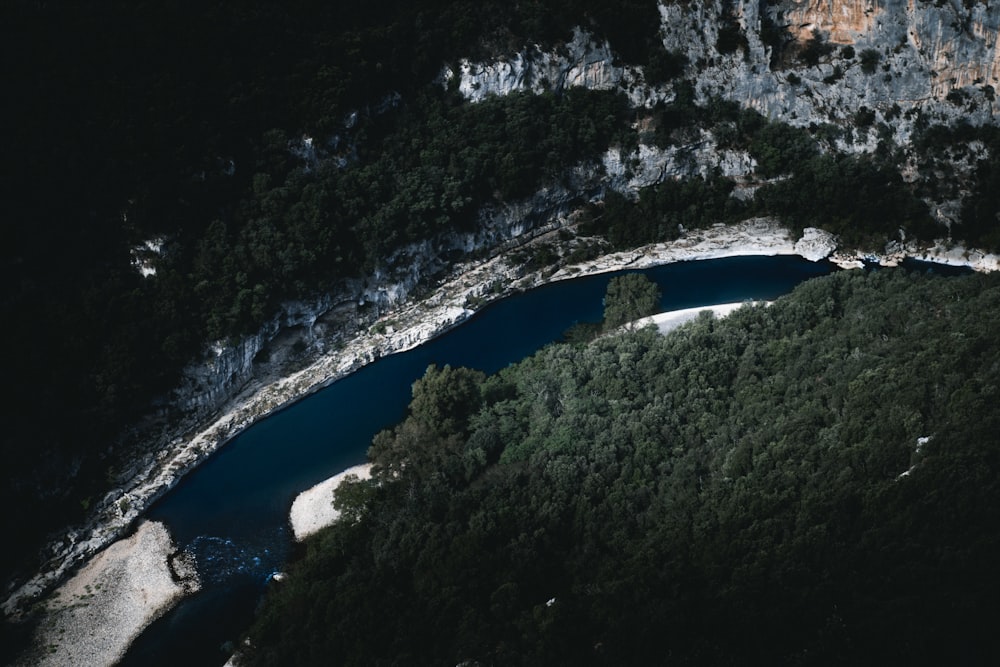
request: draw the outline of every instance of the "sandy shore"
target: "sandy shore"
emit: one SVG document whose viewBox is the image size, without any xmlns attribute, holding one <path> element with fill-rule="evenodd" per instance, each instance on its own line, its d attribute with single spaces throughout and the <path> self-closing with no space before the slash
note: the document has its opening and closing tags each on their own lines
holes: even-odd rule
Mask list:
<svg viewBox="0 0 1000 667">
<path fill-rule="evenodd" d="M 368 479 L 371 475 L 371 464 L 362 464 L 348 469 L 322 482 L 299 494 L 293 502 L 290 512 L 290 521 L 295 539 L 300 541 L 326 527 L 333 524 L 339 517 L 339 512 L 332 506 L 333 492 L 347 476 L 353 475 L 361 479 Z"/>
<path fill-rule="evenodd" d="M 50 546 L 49 567 L 9 594 L 2 606 L 4 613 L 15 617 L 65 578 L 70 571 L 109 544 L 154 501 L 223 444 L 260 419 L 386 355 L 411 349 L 467 319 L 474 311 L 467 306 L 470 299 L 479 299 L 483 304 L 545 283 L 627 268 L 642 268 L 670 262 L 742 255 L 801 254 L 812 259 L 834 248 L 831 239 L 821 238 L 818 252 L 813 241 L 795 243 L 786 229 L 773 220 L 753 219 L 738 224 L 693 231 L 672 242 L 653 245 L 627 252 L 615 253 L 552 273 L 544 270 L 524 274 L 520 266 L 512 266 L 504 255 L 456 266 L 450 279 L 443 281 L 430 295 L 406 301 L 379 319 L 384 326 L 360 333 L 348 343 L 325 352 L 304 367 L 268 383 L 249 386 L 219 411 L 215 418 L 177 436 L 124 485 L 99 501 L 87 526 L 69 529 L 64 537 Z"/>
<path fill-rule="evenodd" d="M 62 539 L 51 546 L 50 566 L 7 596 L 2 611 L 16 617 L 19 611 L 31 606 L 68 575 L 77 565 L 90 559 L 114 559 L 117 551 L 101 550 L 110 543 L 153 502 L 214 451 L 254 422 L 383 356 L 410 349 L 451 328 L 473 314 L 467 303 L 476 298 L 483 304 L 545 283 L 628 268 L 644 268 L 666 263 L 743 255 L 799 255 L 816 261 L 831 254 L 837 245 L 829 234 L 812 229 L 798 242 L 775 220 L 755 219 L 734 225 L 719 225 L 689 232 L 675 241 L 604 256 L 595 260 L 562 268 L 554 273 L 544 269 L 525 275 L 520 267 L 510 265 L 504 255 L 460 265 L 429 295 L 401 303 L 379 319 L 383 326 L 360 332 L 348 343 L 326 351 L 302 369 L 268 382 L 249 386 L 226 405 L 211 422 L 170 437 L 170 442 L 121 488 L 110 493 L 96 506 L 94 516 L 86 527 L 70 529 Z M 135 606 L 138 621 L 115 630 L 115 637 L 133 637 L 154 617 L 142 609 L 148 595 L 141 586 L 120 586 L 115 595 L 138 599 L 119 602 L 119 610 Z M 965 260 L 981 270 L 991 268 L 996 258 L 976 255 Z M 93 611 L 73 616 L 84 626 L 92 615 L 97 634 L 103 632 L 100 619 Z M 949 249 L 949 260 L 958 262 L 955 249 Z M 83 628 L 81 638 L 91 633 Z M 841 258 L 849 265 L 851 256 Z"/>
<path fill-rule="evenodd" d="M 181 557 L 173 557 L 176 550 L 166 527 L 161 523 L 143 522 L 134 535 L 114 543 L 95 557 L 77 574 L 66 582 L 49 597 L 34 642 L 36 652 L 22 658 L 21 665 L 67 667 L 112 665 L 122 658 L 131 643 L 148 624 L 164 613 L 180 599 L 198 588 L 198 581 L 193 565 Z"/>
<path fill-rule="evenodd" d="M 724 317 L 745 305 L 753 305 L 768 304 L 772 302 L 735 302 L 722 304 L 669 311 L 638 320 L 628 326 L 636 329 L 655 324 L 661 334 L 665 334 L 698 317 L 700 313 L 707 311 L 712 312 L 715 317 Z"/>
<path fill-rule="evenodd" d="M 332 494 L 346 476 L 355 475 L 363 480 L 371 477 L 371 464 L 363 464 L 348 469 L 323 481 L 298 495 L 294 501 L 290 513 L 290 521 L 296 540 L 301 541 L 325 527 L 333 524 L 339 517 L 339 512 L 332 507 Z M 730 303 L 668 311 L 638 320 L 625 326 L 630 329 L 636 329 L 651 325 L 656 325 L 661 334 L 665 334 L 698 317 L 700 313 L 708 311 L 719 317 L 724 317 L 746 305 L 768 304 L 771 302 L 734 302 Z"/>
</svg>

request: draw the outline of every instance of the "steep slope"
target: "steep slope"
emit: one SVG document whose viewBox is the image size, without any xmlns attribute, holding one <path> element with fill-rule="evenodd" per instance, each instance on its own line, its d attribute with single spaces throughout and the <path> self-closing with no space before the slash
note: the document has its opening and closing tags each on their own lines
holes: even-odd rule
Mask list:
<svg viewBox="0 0 1000 667">
<path fill-rule="evenodd" d="M 869 253 L 921 254 L 938 237 L 1000 247 L 996 218 L 1000 148 L 993 103 L 999 11 L 982 4 L 906 2 L 712 2 L 688 3 L 443 3 L 427 10 L 396 1 L 341 11 L 312 1 L 281 10 L 264 3 L 234 15 L 188 2 L 168 10 L 150 2 L 53 17 L 51 7 L 17 2 L 16 39 L 6 42 L 38 66 L 16 72 L 16 97 L 31 100 L 19 117 L 28 137 L 43 138 L 51 125 L 53 146 L 17 138 L 15 154 L 26 158 L 8 181 L 32 200 L 8 216 L 19 221 L 3 265 L 14 286 L 6 302 L 15 375 L 22 389 L 4 445 L 11 463 L 7 502 L 40 510 L 9 517 L 11 581 L 21 581 L 38 567 L 62 573 L 71 559 L 100 548 L 144 509 L 130 494 L 139 485 L 194 465 L 258 412 L 245 414 L 207 441 L 190 439 L 238 405 L 241 396 L 277 381 L 361 333 L 468 259 L 504 253 L 540 233 L 565 228 L 579 236 L 537 252 L 538 261 L 587 259 L 610 249 L 674 238 L 683 229 L 759 216 L 779 218 L 793 230 L 823 225 Z M 87 25 L 108 17 L 124 34 L 155 34 L 160 50 L 131 43 L 122 59 L 113 40 L 96 44 L 72 22 L 83 16 Z M 571 125 L 565 146 L 588 145 L 588 152 L 560 151 L 564 164 L 550 164 L 532 150 Z M 91 93 L 93 72 L 109 72 L 115 103 L 109 111 Z M 276 389 L 270 408 L 311 389 L 291 381 Z M 73 91 L 84 132 L 58 99 L 57 90 Z M 541 130 L 534 110 L 546 105 L 555 110 Z M 198 63 L 221 63 L 195 79 L 189 73 Z M 48 158 L 65 151 L 62 172 Z M 53 538 L 38 558 L 34 546 Z"/>
</svg>

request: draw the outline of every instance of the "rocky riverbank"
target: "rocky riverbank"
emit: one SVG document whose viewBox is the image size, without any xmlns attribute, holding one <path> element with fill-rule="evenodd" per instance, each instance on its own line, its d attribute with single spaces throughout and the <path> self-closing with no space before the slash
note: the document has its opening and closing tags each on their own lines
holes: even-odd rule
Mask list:
<svg viewBox="0 0 1000 667">
<path fill-rule="evenodd" d="M 118 516 L 76 532 L 51 566 L 12 594 L 3 605 L 4 612 L 13 615 L 28 608 L 67 576 L 69 572 L 116 539 L 151 503 L 175 485 L 181 476 L 249 425 L 285 405 L 323 387 L 381 357 L 417 346 L 468 318 L 480 306 L 513 293 L 553 281 L 630 268 L 637 269 L 672 262 L 742 255 L 799 255 L 815 261 L 831 256 L 852 267 L 857 259 L 853 254 L 835 255 L 836 239 L 820 230 L 807 230 L 802 239 L 794 240 L 788 230 L 771 219 L 752 219 L 736 225 L 721 225 L 685 233 L 678 240 L 610 254 L 583 263 L 529 271 L 511 263 L 506 255 L 459 265 L 426 296 L 410 299 L 382 315 L 375 324 L 336 349 L 328 350 L 294 372 L 265 384 L 251 386 L 235 398 L 206 426 L 178 439 L 147 466 L 120 495 L 128 505 Z M 933 260 L 944 256 L 951 263 L 960 261 L 953 248 L 946 253 L 935 249 L 895 248 L 883 257 L 864 253 L 865 258 L 891 263 L 904 256 Z M 980 253 L 964 253 L 964 263 L 982 271 L 997 267 L 997 257 Z M 536 243 L 560 244 L 558 233 L 554 231 L 535 239 Z"/>
<path fill-rule="evenodd" d="M 112 511 L 105 513 L 88 526 L 70 531 L 55 547 L 48 567 L 8 596 L 2 607 L 6 614 L 17 616 L 66 577 L 73 569 L 116 539 L 151 503 L 171 489 L 179 479 L 238 433 L 266 415 L 325 386 L 386 355 L 413 348 L 470 317 L 478 307 L 505 296 L 552 281 L 627 268 L 642 268 L 670 262 L 740 255 L 802 254 L 814 260 L 826 256 L 836 247 L 831 236 L 811 233 L 797 244 L 786 229 L 771 219 L 754 219 L 739 224 L 689 232 L 675 241 L 603 256 L 585 263 L 527 271 L 503 255 L 455 266 L 448 277 L 422 298 L 411 298 L 385 312 L 373 325 L 339 346 L 331 347 L 289 374 L 250 384 L 230 401 L 207 423 L 173 438 L 141 467 L 116 494 Z M 561 242 L 555 225 L 552 231 L 537 237 L 532 243 L 557 245 Z"/>
<path fill-rule="evenodd" d="M 348 469 L 321 482 L 301 493 L 294 499 L 290 512 L 289 518 L 296 541 L 300 541 L 337 521 L 341 513 L 332 506 L 332 495 L 342 481 L 351 476 L 361 479 L 368 479 L 371 475 L 371 464 L 362 464 Z"/>
<path fill-rule="evenodd" d="M 182 553 L 177 551 L 165 526 L 155 522 L 143 522 L 132 536 L 115 542 L 91 560 L 86 566 L 49 596 L 43 607 L 42 617 L 33 641 L 34 648 L 17 664 L 41 667 L 76 667 L 82 665 L 111 665 L 121 659 L 134 639 L 152 622 L 183 597 L 198 590 L 199 582 L 194 563 Z"/>
</svg>

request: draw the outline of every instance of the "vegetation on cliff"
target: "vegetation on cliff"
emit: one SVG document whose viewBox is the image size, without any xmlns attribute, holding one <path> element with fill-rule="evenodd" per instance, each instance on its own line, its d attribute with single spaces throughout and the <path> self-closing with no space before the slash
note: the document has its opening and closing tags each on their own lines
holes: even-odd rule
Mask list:
<svg viewBox="0 0 1000 667">
<path fill-rule="evenodd" d="M 599 339 L 587 345 L 554 345 L 490 378 L 462 368 L 427 369 L 403 423 L 375 438 L 370 454 L 376 476 L 343 488 L 336 500 L 352 517 L 311 538 L 287 580 L 273 586 L 250 636 L 245 664 L 728 664 L 988 664 L 998 656 L 995 638 L 1000 509 L 998 427 L 1000 284 L 995 277 L 935 278 L 900 270 L 844 273 L 810 281 L 769 307 L 744 307 L 721 322 L 705 316 L 666 337 L 648 329 Z"/>
<path fill-rule="evenodd" d="M 819 224 L 850 242 L 884 241 L 902 228 L 910 239 L 935 235 L 925 203 L 966 194 L 955 236 L 996 246 L 997 138 L 993 128 L 927 128 L 918 141 L 934 177 L 907 182 L 888 127 L 879 127 L 880 145 L 870 156 L 841 156 L 835 141 L 852 129 L 823 125 L 796 129 L 718 101 L 700 106 L 687 55 L 663 49 L 657 5 L 653 0 L 501 2 L 381 0 L 349 4 L 311 1 L 227 3 L 81 0 L 68 5 L 15 0 L 4 8 L 3 46 L 10 62 L 5 89 L 13 115 L 6 145 L 0 204 L 8 235 L 0 255 L 5 287 L 1 310 L 15 395 L 10 401 L 2 446 L 6 465 L 0 497 L 7 506 L 33 509 L 5 514 L 4 532 L 13 545 L 0 556 L 0 572 L 32 571 L 39 543 L 104 497 L 136 454 L 121 431 L 139 417 L 170 403 L 161 400 L 210 340 L 234 340 L 273 316 L 279 302 L 323 292 L 370 270 L 405 243 L 474 226 L 481 206 L 518 199 L 564 178 L 573 165 L 594 161 L 612 146 L 689 146 L 708 131 L 720 147 L 748 151 L 757 164 L 751 197 L 719 173 L 673 179 L 642 191 L 637 202 L 609 191 L 582 228 L 623 247 L 671 238 L 685 228 L 761 214 L 776 215 L 794 227 Z M 530 42 L 555 50 L 579 26 L 609 43 L 623 61 L 643 65 L 647 83 L 670 83 L 674 101 L 651 110 L 629 110 L 620 94 L 579 90 L 504 97 L 469 106 L 434 80 L 445 63 L 512 53 Z M 717 48 L 724 53 L 747 53 L 745 28 L 728 9 Z M 789 35 L 766 14 L 762 26 L 776 59 Z M 135 263 L 153 240 L 155 276 L 141 276 Z M 958 178 L 949 169 L 957 153 L 968 153 L 971 178 Z M 805 56 L 835 57 L 818 38 Z M 874 69 L 880 58 L 862 51 L 862 65 Z M 860 110 L 855 124 L 871 125 L 872 111 Z"/>
<path fill-rule="evenodd" d="M 521 197 L 582 159 L 599 156 L 622 125 L 622 102 L 611 94 L 577 91 L 558 98 L 517 96 L 470 108 L 430 83 L 445 62 L 470 53 L 494 52 L 529 34 L 547 44 L 567 37 L 593 7 L 593 29 L 622 43 L 623 52 L 646 49 L 635 35 L 655 35 L 655 6 L 634 2 L 636 11 L 609 11 L 597 2 L 550 14 L 554 2 L 510 6 L 470 2 L 330 4 L 308 1 L 211 5 L 145 0 L 138 2 L 77 2 L 68 7 L 17 1 L 4 10 L 4 48 L 13 55 L 7 95 L 16 102 L 5 159 L 3 208 L 9 236 L 3 248 L 3 310 L 11 376 L 19 387 L 2 440 L 6 463 L 2 498 L 7 505 L 36 508 L 5 516 L 5 531 L 15 546 L 4 551 L 1 570 L 36 565 L 31 558 L 44 534 L 82 516 L 134 454 L 116 446 L 123 427 L 151 410 L 151 401 L 176 385 L 180 368 L 197 358 L 208 341 L 242 335 L 272 317 L 279 302 L 334 288 L 339 280 L 357 276 L 406 242 L 474 224 L 477 207 L 496 198 Z M 133 262 L 134 249 L 153 239 L 162 240 L 152 277 L 141 276 Z M 484 46 L 484 34 L 501 42 Z"/>
</svg>

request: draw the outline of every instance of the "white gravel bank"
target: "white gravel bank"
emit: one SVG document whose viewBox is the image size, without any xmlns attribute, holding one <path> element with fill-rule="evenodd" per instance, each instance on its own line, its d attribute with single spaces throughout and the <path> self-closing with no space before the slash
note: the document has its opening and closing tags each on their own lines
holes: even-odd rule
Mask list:
<svg viewBox="0 0 1000 667">
<path fill-rule="evenodd" d="M 668 311 L 645 318 L 640 319 L 628 326 L 631 328 L 640 329 L 651 324 L 656 326 L 661 334 L 665 334 L 698 317 L 701 312 L 708 311 L 712 312 L 715 317 L 724 317 L 745 305 L 756 305 L 763 304 L 768 305 L 772 302 L 735 302 L 729 303 Z"/>
<path fill-rule="evenodd" d="M 333 508 L 332 502 L 334 491 L 347 476 L 354 475 L 361 479 L 368 479 L 371 475 L 371 464 L 363 464 L 348 469 L 322 482 L 299 494 L 294 501 L 290 513 L 290 521 L 296 540 L 300 541 L 326 527 L 334 523 L 339 517 L 339 512 Z"/>
<path fill-rule="evenodd" d="M 144 521 L 133 536 L 115 542 L 90 561 L 84 568 L 49 597 L 43 619 L 34 640 L 35 652 L 29 656 L 24 656 L 19 664 L 58 667 L 68 667 L 113 665 L 122 658 L 131 643 L 148 624 L 164 613 L 185 595 L 197 590 L 199 585 L 193 565 L 182 556 L 172 557 L 177 551 L 164 524 Z"/>
</svg>

